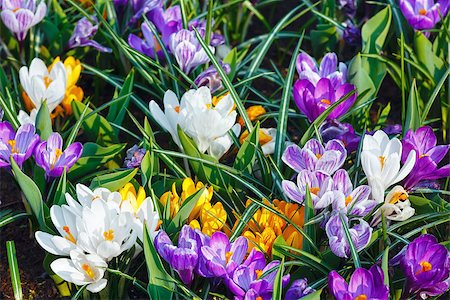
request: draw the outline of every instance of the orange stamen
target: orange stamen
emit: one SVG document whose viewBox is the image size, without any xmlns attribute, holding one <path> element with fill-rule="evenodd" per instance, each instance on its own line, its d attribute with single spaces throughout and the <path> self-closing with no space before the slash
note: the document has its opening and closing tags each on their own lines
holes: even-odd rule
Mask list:
<svg viewBox="0 0 450 300">
<path fill-rule="evenodd" d="M 432 264 L 427 261 L 424 261 L 420 263 L 421 269 L 416 272 L 416 275 L 421 274 L 419 273 L 427 272 L 431 270 L 432 270 Z"/>
<path fill-rule="evenodd" d="M 331 103 L 331 101 L 327 99 L 323 99 L 321 100 L 320 101 L 320 102 L 326 104 L 326 105 L 330 105 Z"/>
<path fill-rule="evenodd" d="M 383 156 L 379 156 L 379 160 L 381 164 L 382 168 L 384 168 L 385 162 L 385 157 Z"/>
<path fill-rule="evenodd" d="M 318 195 L 318 193 L 320 190 L 320 188 L 318 187 L 311 187 L 310 190 L 311 193 L 317 195 Z"/>
<path fill-rule="evenodd" d="M 75 244 L 76 244 L 76 240 L 70 231 L 70 228 L 67 226 L 63 226 L 63 231 L 65 231 L 67 235 L 66 236 L 65 238 L 71 242 Z"/>
<path fill-rule="evenodd" d="M 89 264 L 85 263 L 83 264 L 82 265 L 82 269 L 85 271 L 86 275 L 92 279 L 94 279 L 95 275 L 92 269 Z"/>
<path fill-rule="evenodd" d="M 427 14 L 427 10 L 422 8 L 423 9 L 421 9 L 418 11 L 420 15 L 425 16 Z"/>
</svg>

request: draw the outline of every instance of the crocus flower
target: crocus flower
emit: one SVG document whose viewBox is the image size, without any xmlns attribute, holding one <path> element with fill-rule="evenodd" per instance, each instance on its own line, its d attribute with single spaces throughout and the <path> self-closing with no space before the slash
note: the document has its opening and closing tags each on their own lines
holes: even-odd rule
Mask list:
<svg viewBox="0 0 450 300">
<path fill-rule="evenodd" d="M 260 128 L 259 131 L 259 143 L 261 146 L 262 151 L 265 156 L 273 154 L 275 150 L 275 146 L 277 129 L 275 128 Z M 249 134 L 248 130 L 245 130 L 241 135 L 239 139 L 240 143 L 243 144 L 247 138 L 248 138 Z"/>
<path fill-rule="evenodd" d="M 136 145 L 134 145 L 134 146 L 127 150 L 125 159 L 124 160 L 124 166 L 127 168 L 135 168 L 140 167 L 140 166 L 145 155 L 146 151 L 144 148 L 140 148 Z"/>
<path fill-rule="evenodd" d="M 229 239 L 223 232 L 216 232 L 212 234 L 209 244 L 202 246 L 200 250 L 201 255 L 200 260 L 199 271 L 203 277 L 222 277 L 227 276 L 233 272 L 242 262 L 247 252 L 248 242 L 246 238 L 241 236 L 232 243 L 230 243 Z"/>
<path fill-rule="evenodd" d="M 434 0 L 399 0 L 399 5 L 402 12 L 409 24 L 416 30 L 432 29 L 440 20 L 440 14 L 445 18 L 446 15 L 450 6 L 450 2 L 443 0 L 438 0 L 437 2 Z"/>
<path fill-rule="evenodd" d="M 167 233 L 161 230 L 157 235 L 155 239 L 155 245 L 156 249 L 163 259 L 167 261 L 170 265 L 179 275 L 181 280 L 186 284 L 191 284 L 194 278 L 194 272 L 197 268 L 199 257 L 201 247 L 206 243 L 205 236 L 197 230 L 192 229 L 189 225 L 185 225 L 181 230 L 178 241 L 178 247 L 174 246 Z"/>
<path fill-rule="evenodd" d="M 389 297 L 389 288 L 384 283 L 384 276 L 381 268 L 375 265 L 368 270 L 361 268 L 357 268 L 352 275 L 348 284 L 344 278 L 335 271 L 330 271 L 328 278 L 328 285 L 331 293 L 332 293 L 336 300 L 345 300 L 349 299 L 362 300 L 370 299 L 379 300 L 387 300 Z"/>
<path fill-rule="evenodd" d="M 87 290 L 93 293 L 98 293 L 106 287 L 107 283 L 107 279 L 103 278 L 108 265 L 102 258 L 94 254 L 88 254 L 86 255 L 73 249 L 70 253 L 70 259 L 64 258 L 57 259 L 50 264 L 50 266 L 54 273 L 66 281 L 81 286 L 86 286 Z"/>
<path fill-rule="evenodd" d="M 336 120 L 327 120 L 320 126 L 319 131 L 324 142 L 328 142 L 333 139 L 337 139 L 341 141 L 344 145 L 348 153 L 355 151 L 358 147 L 359 143 L 361 139 L 358 135 L 356 135 L 353 128 L 351 124 L 347 123 L 341 123 Z"/>
<path fill-rule="evenodd" d="M 401 267 L 406 277 L 406 294 L 413 294 L 418 293 L 422 299 L 439 295 L 448 291 L 450 284 L 450 253 L 444 245 L 439 244 L 434 236 L 426 234 L 417 238 L 408 245 L 401 261 Z"/>
<path fill-rule="evenodd" d="M 63 144 L 62 137 L 57 133 L 52 133 L 47 141 L 42 141 L 36 148 L 34 154 L 37 165 L 44 169 L 47 177 L 60 177 L 66 168 L 66 173 L 70 169 L 81 156 L 83 148 L 81 143 L 77 142 L 70 145 L 62 152 Z"/>
<path fill-rule="evenodd" d="M 450 163 L 438 169 L 438 165 L 446 155 L 450 147 L 450 145 L 437 145 L 437 140 L 432 128 L 428 126 L 420 127 L 416 132 L 410 129 L 402 140 L 402 144 L 404 151 L 402 154 L 402 162 L 406 164 L 407 157 L 407 153 L 414 150 L 416 154 L 416 161 L 412 170 L 405 179 L 404 188 L 410 190 L 419 184 L 419 182 L 427 180 L 436 180 L 440 178 L 450 177 Z"/>
<path fill-rule="evenodd" d="M 134 13 L 130 19 L 129 24 L 132 25 L 136 24 L 143 15 L 148 13 L 157 8 L 159 8 L 163 7 L 163 1 L 161 0 L 131 0 L 132 7 Z"/>
<path fill-rule="evenodd" d="M 411 171 L 414 166 L 416 159 L 416 151 L 414 150 L 407 152 L 410 149 L 406 149 L 405 154 L 408 153 L 402 168 L 400 168 L 400 162 L 402 155 L 402 143 L 396 138 L 390 139 L 384 131 L 378 129 L 373 136 L 365 135 L 363 141 L 363 145 L 361 155 L 361 161 L 362 167 L 367 177 L 368 183 L 372 190 L 373 199 L 377 200 L 379 203 L 383 202 L 385 190 L 392 185 L 404 179 Z"/>
<path fill-rule="evenodd" d="M 103 46 L 97 42 L 92 39 L 96 33 L 98 29 L 98 19 L 94 16 L 90 16 L 90 21 L 88 18 L 84 17 L 79 20 L 76 25 L 68 44 L 68 48 L 83 47 L 93 47 L 97 50 L 101 52 L 111 52 L 111 49 Z"/>
<path fill-rule="evenodd" d="M 189 225 L 193 228 L 199 229 L 203 233 L 210 236 L 215 232 L 220 231 L 224 226 L 226 222 L 227 218 L 227 214 L 221 202 L 217 202 L 213 205 L 208 202 L 203 205 L 198 219 L 194 219 L 189 222 Z"/>
<path fill-rule="evenodd" d="M 343 32 L 343 38 L 345 42 L 352 46 L 361 46 L 362 42 L 361 29 L 350 22 L 346 22 L 345 24 L 345 28 Z"/>
<path fill-rule="evenodd" d="M 201 86 L 208 86 L 211 91 L 211 93 L 214 93 L 219 90 L 223 89 L 222 80 L 216 69 L 214 65 L 211 65 L 209 68 L 204 71 L 196 78 L 194 82 L 196 86 L 200 87 Z M 231 71 L 231 68 L 229 64 L 221 62 L 221 66 L 228 75 Z"/>
<path fill-rule="evenodd" d="M 132 48 L 139 52 L 144 54 L 154 59 L 156 58 L 156 54 L 161 60 L 164 54 L 160 45 L 154 36 L 154 35 L 147 23 L 142 23 L 141 27 L 141 31 L 143 36 L 143 39 L 131 33 L 128 38 L 128 42 Z"/>
<path fill-rule="evenodd" d="M 412 206 L 408 198 L 409 196 L 407 192 L 405 191 L 403 187 L 399 186 L 395 186 L 386 196 L 385 203 L 382 207 L 382 209 L 387 219 L 395 221 L 405 221 L 411 217 L 415 214 L 415 210 Z"/>
<path fill-rule="evenodd" d="M 182 71 L 187 74 L 188 74 L 200 65 L 207 63 L 209 59 L 204 50 L 197 39 L 194 31 L 192 31 L 183 29 L 170 36 L 169 47 Z M 209 45 L 211 51 L 214 53 L 215 49 Z"/>
<path fill-rule="evenodd" d="M 44 1 L 40 1 L 40 2 L 36 7 L 37 1 L 35 0 L 2 0 L 2 10 L 0 14 L 2 20 L 5 25 L 16 37 L 19 42 L 22 42 L 26 37 L 29 29 L 37 24 L 42 21 L 45 16 L 47 11 L 47 7 Z"/>
<path fill-rule="evenodd" d="M 164 10 L 162 7 L 157 7 L 151 11 L 148 15 L 150 21 L 154 23 L 155 26 L 161 34 L 161 38 L 167 49 L 170 41 L 170 36 L 175 33 L 182 29 L 182 23 L 181 10 L 179 5 L 174 5 Z"/>
<path fill-rule="evenodd" d="M 259 117 L 267 113 L 264 107 L 260 105 L 254 105 L 252 106 L 251 106 L 246 109 L 246 112 L 250 120 L 250 121 L 254 121 Z M 238 122 L 242 127 L 245 126 L 243 119 L 240 115 L 238 118 Z"/>
<path fill-rule="evenodd" d="M 301 148 L 295 144 L 287 147 L 282 156 L 282 161 L 297 172 L 304 170 L 315 171 L 322 171 L 330 175 L 331 175 L 343 165 L 347 156 L 347 152 L 342 142 L 338 140 L 331 140 L 326 143 L 325 148 L 317 139 L 310 139 L 303 148 Z"/>
<path fill-rule="evenodd" d="M 355 90 L 355 87 L 351 84 L 345 83 L 336 88 L 331 80 L 327 78 L 321 78 L 315 85 L 306 79 L 297 80 L 294 86 L 294 101 L 302 113 L 306 115 L 309 121 L 312 122 L 334 103 L 338 101 L 350 92 Z M 327 117 L 327 119 L 337 119 L 346 113 L 356 100 L 356 95 L 354 92 L 352 95 L 336 107 L 334 109 Z"/>
<path fill-rule="evenodd" d="M 355 16 L 356 10 L 356 1 L 354 0 L 339 0 L 338 2 L 340 7 L 343 11 L 347 17 L 352 18 Z"/>
<path fill-rule="evenodd" d="M 306 278 L 302 279 L 299 279 L 294 281 L 287 291 L 284 299 L 287 300 L 298 300 L 305 296 L 314 292 L 315 292 L 315 290 L 309 287 Z"/>
<path fill-rule="evenodd" d="M 340 216 L 340 213 L 334 213 L 330 218 L 327 223 L 325 227 L 326 233 L 328 237 L 330 247 L 333 253 L 339 257 L 348 258 L 350 255 L 350 246 L 346 236 Z M 369 224 L 362 219 L 357 219 L 360 223 L 351 227 L 347 216 L 342 214 L 343 221 L 347 224 L 353 243 L 357 251 L 361 251 L 366 247 L 370 240 L 372 233 L 372 229 Z"/>
<path fill-rule="evenodd" d="M 5 121 L 0 123 L 0 167 L 9 167 L 11 164 L 10 158 L 12 157 L 20 168 L 25 161 L 32 155 L 39 140 L 39 136 L 35 132 L 35 128 L 32 124 L 27 124 L 20 126 L 16 133 L 9 122 Z"/>
</svg>

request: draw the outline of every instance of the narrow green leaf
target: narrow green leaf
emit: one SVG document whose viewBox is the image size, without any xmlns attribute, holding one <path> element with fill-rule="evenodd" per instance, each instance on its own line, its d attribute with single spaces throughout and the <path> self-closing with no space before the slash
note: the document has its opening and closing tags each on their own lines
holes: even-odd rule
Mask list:
<svg viewBox="0 0 450 300">
<path fill-rule="evenodd" d="M 24 218 L 30 216 L 28 213 L 24 212 L 17 212 L 19 211 L 13 212 L 9 210 L 8 211 L 0 212 L 0 228 L 2 228 L 4 226 L 13 222 Z"/>
<path fill-rule="evenodd" d="M 185 223 L 194 208 L 201 197 L 202 197 L 205 190 L 205 187 L 196 192 L 185 200 L 177 213 L 171 221 L 168 226 L 166 230 L 167 234 L 173 234 L 179 232 Z"/>
<path fill-rule="evenodd" d="M 384 276 L 384 284 L 389 288 L 389 250 L 389 246 L 387 246 L 384 252 L 382 262 L 382 268 Z"/>
<path fill-rule="evenodd" d="M 280 263 L 275 279 L 274 283 L 272 299 L 275 300 L 282 300 L 282 292 L 283 288 L 282 283 L 282 279 L 284 271 L 284 258 L 283 258 Z"/>
<path fill-rule="evenodd" d="M 7 241 L 6 244 L 7 254 L 9 267 L 10 269 L 10 275 L 13 289 L 14 297 L 17 300 L 21 300 L 23 299 L 21 283 L 19 270 L 16 255 L 16 251 L 14 241 Z"/>
<path fill-rule="evenodd" d="M 36 116 L 36 126 L 37 132 L 42 140 L 47 140 L 52 133 L 53 132 L 52 127 L 52 122 L 50 117 L 50 113 L 46 103 L 46 101 L 44 101 L 44 102 L 39 109 L 39 110 Z"/>
<path fill-rule="evenodd" d="M 59 205 L 59 206 L 67 202 L 65 200 L 66 187 L 67 175 L 66 168 L 65 168 L 63 173 L 59 180 L 58 184 L 53 201 L 52 200 L 53 205 Z"/>
<path fill-rule="evenodd" d="M 410 129 L 416 130 L 417 129 L 421 126 L 420 108 L 419 107 L 420 98 L 417 88 L 415 79 L 414 78 L 411 88 L 410 93 L 408 99 L 407 110 L 405 119 L 405 123 L 403 127 L 403 134 L 407 134 L 405 133 Z"/>
<path fill-rule="evenodd" d="M 254 162 L 256 157 L 256 153 L 259 145 L 259 121 L 254 128 L 250 133 L 237 153 L 235 161 L 233 165 L 234 168 L 239 171 L 246 171 L 250 173 Z"/>
<path fill-rule="evenodd" d="M 107 188 L 111 191 L 116 191 L 123 187 L 127 183 L 137 174 L 138 168 L 130 169 L 112 173 L 98 176 L 91 181 L 90 188 L 93 189 L 99 187 Z"/>
<path fill-rule="evenodd" d="M 321 289 L 319 290 L 318 290 L 301 298 L 303 300 L 320 300 L 321 298 L 322 289 Z"/>
<path fill-rule="evenodd" d="M 314 218 L 314 208 L 311 195 L 309 188 L 309 186 L 306 186 L 306 192 L 304 202 L 304 224 L 308 224 L 310 220 Z M 312 243 L 315 243 L 315 238 L 316 230 L 314 224 L 309 224 L 311 225 L 305 225 L 304 228 L 305 233 L 312 239 Z M 311 252 L 311 244 L 308 242 L 303 242 L 303 251 L 312 253 Z"/>
<path fill-rule="evenodd" d="M 130 101 L 130 97 L 133 91 L 133 87 L 135 74 L 135 72 L 133 68 L 127 76 L 121 89 L 118 95 L 118 98 L 122 97 L 122 100 L 116 102 L 110 106 L 107 117 L 106 118 L 108 121 L 120 126 L 123 120 Z M 114 129 L 116 134 L 118 134 L 118 129 Z M 125 97 L 125 95 L 129 95 Z"/>
<path fill-rule="evenodd" d="M 358 253 L 353 242 L 353 240 L 348 227 L 348 223 L 344 220 L 344 216 L 340 213 L 339 212 L 339 216 L 341 220 L 342 226 L 343 226 L 347 241 L 349 245 L 355 268 L 360 268 L 361 266 Z"/>
</svg>

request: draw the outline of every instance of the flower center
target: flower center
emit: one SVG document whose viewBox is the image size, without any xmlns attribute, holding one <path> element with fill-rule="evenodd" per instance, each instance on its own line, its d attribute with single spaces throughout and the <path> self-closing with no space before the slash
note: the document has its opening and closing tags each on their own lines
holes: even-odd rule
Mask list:
<svg viewBox="0 0 450 300">
<path fill-rule="evenodd" d="M 345 200 L 345 205 L 347 206 L 351 203 L 352 199 L 353 199 L 351 195 L 350 195 L 346 197 Z"/>
<path fill-rule="evenodd" d="M 257 296 L 255 300 L 262 300 L 264 299 L 260 296 L 258 296 L 258 298 Z"/>
<path fill-rule="evenodd" d="M 59 158 L 62 154 L 63 153 L 61 149 L 57 148 L 56 148 L 54 152 L 55 152 L 55 156 L 50 166 L 51 171 L 52 170 L 56 164 Z"/>
<path fill-rule="evenodd" d="M 322 154 L 318 153 L 315 154 L 315 155 L 317 159 L 320 159 L 322 156 Z"/>
<path fill-rule="evenodd" d="M 225 255 L 226 257 L 226 264 L 228 264 L 229 260 L 230 260 L 232 255 L 233 255 L 233 252 L 229 251 L 228 252 L 227 251 Z"/>
<path fill-rule="evenodd" d="M 385 159 L 387 159 L 383 156 L 379 156 L 379 160 L 381 164 L 382 169 L 383 169 L 385 164 Z"/>
<path fill-rule="evenodd" d="M 90 266 L 89 264 L 85 263 L 83 264 L 82 265 L 82 269 L 85 271 L 86 275 L 92 279 L 94 279 L 95 274 L 94 273 L 94 272 Z"/>
<path fill-rule="evenodd" d="M 180 106 L 177 106 L 173 109 L 178 113 L 180 112 Z"/>
<path fill-rule="evenodd" d="M 408 199 L 408 195 L 406 193 L 402 192 L 399 192 L 395 193 L 391 200 L 388 202 L 391 204 L 396 204 L 399 200 L 404 201 Z"/>
<path fill-rule="evenodd" d="M 331 103 L 331 101 L 327 99 L 323 99 L 321 100 L 320 101 L 320 102 L 326 104 L 326 105 L 330 105 Z"/>
<path fill-rule="evenodd" d="M 320 190 L 320 188 L 318 187 L 311 187 L 310 190 L 311 193 L 315 195 L 319 195 L 318 194 Z"/>
<path fill-rule="evenodd" d="M 70 231 L 70 228 L 67 226 L 63 226 L 63 231 L 67 232 L 66 233 L 66 234 L 65 238 L 71 242 L 75 244 L 76 244 L 76 240 Z"/>
<path fill-rule="evenodd" d="M 258 280 L 260 278 L 263 272 L 263 271 L 258 269 L 256 270 L 255 271 L 257 278 Z"/>
<path fill-rule="evenodd" d="M 367 298 L 368 297 L 364 294 L 362 294 L 356 297 L 355 298 L 354 300 L 366 300 Z"/>
<path fill-rule="evenodd" d="M 18 149 L 15 148 L 16 144 L 16 140 L 9 140 L 8 143 L 11 147 L 11 152 L 14 153 L 19 153 Z"/>
<path fill-rule="evenodd" d="M 48 87 L 52 81 L 50 77 L 46 76 L 45 78 L 44 76 L 44 83 L 46 87 L 47 89 Z"/>
<path fill-rule="evenodd" d="M 421 274 L 419 273 L 427 272 L 431 270 L 432 270 L 432 264 L 427 261 L 424 261 L 420 263 L 421 269 L 419 269 L 416 273 L 416 275 Z"/>
<path fill-rule="evenodd" d="M 108 230 L 103 233 L 103 235 L 105 239 L 105 240 L 110 241 L 112 241 L 114 238 L 114 231 L 111 229 Z"/>
<path fill-rule="evenodd" d="M 430 156 L 426 154 L 423 154 L 419 155 L 419 158 L 427 157 Z"/>
<path fill-rule="evenodd" d="M 423 8 L 419 10 L 418 13 L 423 16 L 425 16 L 427 14 L 427 10 Z"/>
</svg>

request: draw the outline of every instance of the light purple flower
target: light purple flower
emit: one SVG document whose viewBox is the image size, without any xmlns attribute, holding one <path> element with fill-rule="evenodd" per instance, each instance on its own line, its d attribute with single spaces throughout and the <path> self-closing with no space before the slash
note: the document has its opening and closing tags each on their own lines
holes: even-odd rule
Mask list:
<svg viewBox="0 0 450 300">
<path fill-rule="evenodd" d="M 63 144 L 62 137 L 57 133 L 52 133 L 47 141 L 43 141 L 37 145 L 34 154 L 37 165 L 44 169 L 47 177 L 60 177 L 63 173 L 65 168 L 67 173 L 69 170 L 81 156 L 83 148 L 81 143 L 77 142 L 70 145 L 62 152 Z"/>
<path fill-rule="evenodd" d="M 44 1 L 41 1 L 36 7 L 36 0 L 3 0 L 2 5 L 1 18 L 6 27 L 13 33 L 14 33 L 18 41 L 21 42 L 26 38 L 29 29 L 37 24 L 42 21 L 47 11 L 47 7 Z"/>
<path fill-rule="evenodd" d="M 127 168 L 136 168 L 140 166 L 144 157 L 146 153 L 146 151 L 144 148 L 140 148 L 136 145 L 134 145 L 134 146 L 127 150 L 126 155 L 124 162 L 124 166 Z"/>
<path fill-rule="evenodd" d="M 316 86 L 307 79 L 301 79 L 296 81 L 293 88 L 294 100 L 301 112 L 306 115 L 309 121 L 312 122 L 326 110 L 326 109 L 349 93 L 355 90 L 355 86 L 348 83 L 342 84 L 337 87 L 333 87 L 333 82 L 327 78 L 322 78 L 318 80 Z M 337 119 L 346 113 L 356 100 L 356 93 L 353 93 L 352 95 L 336 107 L 334 109 L 327 117 L 327 119 Z"/>
<path fill-rule="evenodd" d="M 337 139 L 341 141 L 344 145 L 348 153 L 355 151 L 358 147 L 361 137 L 355 134 L 354 130 L 351 124 L 347 123 L 341 123 L 336 120 L 327 120 L 320 126 L 319 131 L 324 142 L 327 142 L 333 139 Z"/>
<path fill-rule="evenodd" d="M 9 167 L 11 164 L 10 157 L 12 157 L 19 167 L 22 167 L 23 163 L 32 155 L 37 143 L 39 142 L 39 136 L 35 132 L 35 127 L 31 124 L 24 124 L 18 128 L 17 132 L 15 132 L 10 123 L 5 121 L 0 123 L 0 167 Z"/>
<path fill-rule="evenodd" d="M 98 19 L 94 16 L 90 16 L 93 23 L 85 17 L 81 18 L 77 23 L 68 44 L 68 48 L 83 47 L 93 47 L 101 52 L 111 52 L 111 49 L 103 46 L 97 42 L 92 39 L 96 33 L 98 29 Z"/>
<path fill-rule="evenodd" d="M 211 91 L 211 93 L 214 93 L 219 90 L 223 89 L 222 80 L 216 69 L 214 65 L 212 65 L 204 71 L 196 78 L 194 82 L 198 87 L 203 86 L 208 86 Z M 228 74 L 231 72 L 231 68 L 229 64 L 223 63 L 221 61 L 221 65 L 225 72 Z"/>
<path fill-rule="evenodd" d="M 404 16 L 410 25 L 416 30 L 432 29 L 440 20 L 440 14 L 445 18 L 446 15 L 450 6 L 450 2 L 447 0 L 438 0 L 436 3 L 435 0 L 399 0 L 399 5 L 402 12 Z"/>
<path fill-rule="evenodd" d="M 340 213 L 336 213 L 331 216 L 327 223 L 325 227 L 326 233 L 328 237 L 330 247 L 333 253 L 339 257 L 346 258 L 350 257 L 350 246 L 346 237 L 342 222 L 341 223 Z M 366 247 L 370 240 L 372 233 L 372 229 L 368 223 L 362 219 L 357 219 L 360 223 L 351 227 L 346 215 L 342 214 L 343 220 L 347 225 L 354 245 L 357 251 L 361 251 Z"/>
<path fill-rule="evenodd" d="M 347 156 L 347 152 L 342 142 L 338 140 L 331 140 L 326 143 L 325 148 L 317 139 L 310 139 L 303 148 L 301 148 L 295 144 L 287 147 L 282 156 L 282 161 L 297 172 L 304 170 L 314 171 L 319 170 L 331 175 L 343 165 Z"/>
<path fill-rule="evenodd" d="M 183 29 L 182 24 L 181 10 L 179 5 L 174 5 L 164 10 L 162 7 L 158 7 L 152 10 L 148 15 L 150 21 L 154 23 L 155 26 L 161 34 L 161 38 L 165 46 L 168 47 L 169 45 L 171 35 Z"/>
<path fill-rule="evenodd" d="M 143 39 L 131 33 L 128 38 L 128 42 L 131 47 L 137 51 L 146 55 L 154 59 L 158 56 L 161 60 L 164 56 L 161 46 L 156 39 L 153 33 L 147 23 L 143 23 L 141 26 L 141 30 L 143 37 Z"/>
<path fill-rule="evenodd" d="M 315 292 L 315 290 L 309 287 L 306 278 L 302 279 L 299 279 L 293 282 L 292 284 L 287 291 L 284 299 L 287 300 L 298 300 L 305 296 L 314 292 Z"/>
<path fill-rule="evenodd" d="M 437 145 L 437 140 L 432 128 L 427 125 L 416 130 L 416 132 L 410 129 L 402 140 L 402 146 L 403 150 L 402 155 L 402 162 L 405 163 L 408 154 L 411 150 L 415 150 L 416 155 L 416 159 L 414 167 L 405 180 L 404 187 L 405 189 L 410 190 L 418 185 L 422 181 L 429 181 L 450 176 L 450 163 L 438 169 L 438 165 L 446 155 L 450 147 L 450 145 Z"/>
<path fill-rule="evenodd" d="M 209 59 L 204 50 L 197 39 L 194 31 L 193 31 L 183 29 L 178 32 L 170 36 L 169 48 L 175 57 L 182 71 L 188 74 L 193 70 L 200 65 L 207 63 Z M 209 46 L 212 52 L 214 52 L 214 47 Z"/>
<path fill-rule="evenodd" d="M 375 265 L 368 270 L 361 268 L 357 268 L 352 275 L 348 284 L 344 278 L 335 271 L 330 271 L 328 278 L 328 285 L 331 293 L 335 298 L 337 300 L 353 300 L 351 299 L 360 300 L 366 299 L 377 300 L 388 300 L 389 296 L 389 288 L 384 283 L 384 276 L 381 268 Z"/>
<path fill-rule="evenodd" d="M 406 294 L 413 294 L 418 293 L 422 299 L 443 294 L 449 289 L 450 283 L 450 253 L 445 246 L 439 244 L 434 236 L 426 234 L 417 238 L 408 245 L 402 257 L 401 263 L 401 267 L 406 276 Z"/>
</svg>

